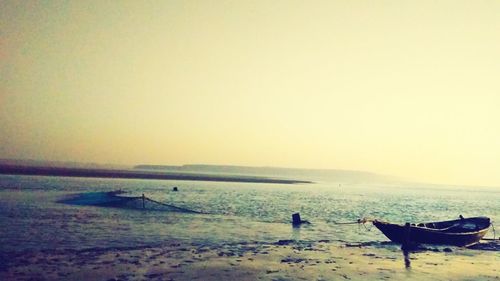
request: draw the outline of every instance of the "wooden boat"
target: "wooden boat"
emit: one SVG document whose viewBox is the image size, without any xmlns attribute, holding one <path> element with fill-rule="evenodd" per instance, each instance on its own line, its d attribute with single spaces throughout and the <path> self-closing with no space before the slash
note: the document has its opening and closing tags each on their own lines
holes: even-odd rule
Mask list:
<svg viewBox="0 0 500 281">
<path fill-rule="evenodd" d="M 460 215 L 460 219 L 447 221 L 424 223 L 403 225 L 374 220 L 373 223 L 379 230 L 393 242 L 404 244 L 406 243 L 421 244 L 440 244 L 460 246 L 470 246 L 478 243 L 483 236 L 487 233 L 491 224 L 489 217 L 480 217 L 464 218 Z"/>
</svg>

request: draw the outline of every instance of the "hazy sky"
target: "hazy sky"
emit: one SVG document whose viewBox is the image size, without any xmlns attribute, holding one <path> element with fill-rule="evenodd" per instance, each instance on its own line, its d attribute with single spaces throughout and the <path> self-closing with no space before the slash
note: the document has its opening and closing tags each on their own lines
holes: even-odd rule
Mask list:
<svg viewBox="0 0 500 281">
<path fill-rule="evenodd" d="M 20 158 L 129 164 L 143 163 L 166 164 L 202 163 L 366 170 L 430 182 L 500 186 L 500 1 L 331 1 L 44 1 L 10 1 L 0 0 L 0 158 Z"/>
</svg>

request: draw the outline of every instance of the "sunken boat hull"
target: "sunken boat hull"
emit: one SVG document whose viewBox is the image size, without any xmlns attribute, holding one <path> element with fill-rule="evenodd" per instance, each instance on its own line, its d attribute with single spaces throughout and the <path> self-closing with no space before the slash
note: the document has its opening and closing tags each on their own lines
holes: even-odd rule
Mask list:
<svg viewBox="0 0 500 281">
<path fill-rule="evenodd" d="M 438 244 L 460 246 L 470 246 L 479 242 L 489 229 L 491 223 L 489 218 L 485 217 L 473 217 L 473 218 L 427 223 L 411 224 L 408 226 L 374 220 L 373 223 L 382 233 L 392 241 L 397 243 Z"/>
</svg>

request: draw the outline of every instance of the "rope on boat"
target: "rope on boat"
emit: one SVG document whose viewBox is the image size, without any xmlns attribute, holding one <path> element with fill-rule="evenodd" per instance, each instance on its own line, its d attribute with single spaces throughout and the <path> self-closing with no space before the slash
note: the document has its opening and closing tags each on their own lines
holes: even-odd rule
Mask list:
<svg viewBox="0 0 500 281">
<path fill-rule="evenodd" d="M 368 218 L 361 218 L 355 221 L 347 222 L 343 222 L 329 221 L 332 223 L 338 225 L 346 225 L 363 224 L 368 223 L 374 221 L 374 219 Z"/>
<path fill-rule="evenodd" d="M 108 195 L 113 196 L 111 197 L 119 198 L 122 200 L 126 201 L 139 200 L 137 201 L 142 200 L 142 209 L 146 208 L 145 204 L 145 200 L 155 204 L 167 207 L 170 209 L 183 212 L 190 213 L 204 214 L 203 212 L 192 210 L 185 208 L 179 207 L 172 205 L 160 202 L 145 196 L 144 194 L 141 196 L 119 196 L 119 194 L 122 194 L 127 192 L 120 190 L 116 190 L 118 191 L 114 191 L 108 192 Z"/>
<path fill-rule="evenodd" d="M 331 223 L 338 225 L 350 225 L 359 224 L 359 222 L 358 221 L 348 222 L 339 222 L 331 221 Z"/>
<path fill-rule="evenodd" d="M 492 228 L 493 232 L 493 238 L 481 238 L 481 240 L 492 241 L 500 241 L 500 236 L 497 240 L 496 235 L 496 233 L 495 228 L 493 223 L 491 223 Z"/>
<path fill-rule="evenodd" d="M 144 196 L 144 200 L 147 200 L 153 203 L 165 206 L 171 208 L 181 211 L 185 212 L 194 213 L 202 214 L 202 212 L 192 210 L 184 208 L 178 207 L 171 205 L 160 202 Z M 142 199 L 143 197 L 139 197 L 137 198 Z"/>
<path fill-rule="evenodd" d="M 366 231 L 371 231 L 371 230 L 373 226 L 366 227 L 368 226 L 365 224 L 375 221 L 375 219 L 369 218 L 364 217 L 364 218 L 357 219 L 356 221 L 345 222 L 329 221 L 331 223 L 337 225 L 358 225 L 358 231 L 361 225 L 365 228 Z"/>
</svg>

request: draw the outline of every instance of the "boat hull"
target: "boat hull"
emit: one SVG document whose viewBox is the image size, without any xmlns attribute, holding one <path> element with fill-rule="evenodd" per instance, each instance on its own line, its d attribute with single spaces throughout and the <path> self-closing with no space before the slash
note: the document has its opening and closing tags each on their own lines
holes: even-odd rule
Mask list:
<svg viewBox="0 0 500 281">
<path fill-rule="evenodd" d="M 489 229 L 490 224 L 489 219 L 486 221 L 481 221 L 480 229 L 476 229 L 469 231 L 457 231 L 437 229 L 410 225 L 409 228 L 404 225 L 395 224 L 378 221 L 374 221 L 373 224 L 387 237 L 392 241 L 401 244 L 406 243 L 429 244 L 438 244 L 460 246 L 470 246 L 479 242 Z M 450 221 L 444 223 L 460 222 L 460 220 Z M 488 218 L 471 218 L 477 220 L 481 219 L 483 220 Z M 439 222 L 436 225 L 444 222 Z"/>
</svg>

